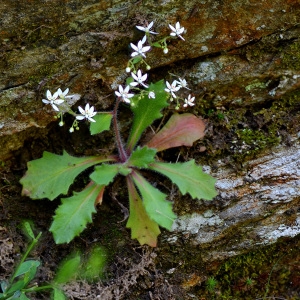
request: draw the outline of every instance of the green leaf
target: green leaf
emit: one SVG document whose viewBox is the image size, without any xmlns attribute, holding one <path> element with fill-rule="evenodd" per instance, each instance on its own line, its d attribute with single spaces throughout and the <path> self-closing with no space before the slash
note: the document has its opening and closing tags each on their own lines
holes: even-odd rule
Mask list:
<svg viewBox="0 0 300 300">
<path fill-rule="evenodd" d="M 142 197 L 144 206 L 150 218 L 156 222 L 161 226 L 169 230 L 171 229 L 174 220 L 176 216 L 172 210 L 172 203 L 166 200 L 166 195 L 154 187 L 149 183 L 137 172 L 133 172 L 132 175 L 134 182 L 138 188 Z"/>
<path fill-rule="evenodd" d="M 132 59 L 132 63 L 135 64 L 141 61 L 142 60 L 142 56 L 138 55 L 140 56 L 137 56 Z"/>
<path fill-rule="evenodd" d="M 54 279 L 54 282 L 57 284 L 63 284 L 68 282 L 72 279 L 75 279 L 76 275 L 77 277 L 79 267 L 80 265 L 80 255 L 81 254 L 77 253 L 76 254 L 74 257 L 70 258 L 65 261 L 59 266 L 58 270 Z"/>
<path fill-rule="evenodd" d="M 129 85 L 130 85 L 130 83 L 134 82 L 134 81 L 133 77 L 129 76 L 131 77 L 127 77 L 126 82 L 126 86 Z"/>
<path fill-rule="evenodd" d="M 162 48 L 162 45 L 158 42 L 154 42 L 152 45 L 152 46 L 160 48 Z"/>
<path fill-rule="evenodd" d="M 24 274 L 24 278 L 23 278 L 27 285 L 32 279 L 34 279 L 35 276 L 37 272 L 37 267 L 35 266 L 33 266 L 29 271 Z"/>
<path fill-rule="evenodd" d="M 10 294 L 14 292 L 18 292 L 19 291 L 27 285 L 27 283 L 23 280 L 18 280 L 16 283 L 12 284 L 10 288 L 7 290 L 6 294 Z"/>
<path fill-rule="evenodd" d="M 19 297 L 20 300 L 30 300 L 25 294 L 23 291 Z"/>
<path fill-rule="evenodd" d="M 104 275 L 104 270 L 106 263 L 107 259 L 107 255 L 106 251 L 103 247 L 99 246 L 95 246 L 92 250 L 90 255 L 85 265 L 85 269 L 81 275 L 81 277 L 88 281 L 88 282 L 99 281 L 99 278 Z"/>
<path fill-rule="evenodd" d="M 3 281 L 0 282 L 1 291 L 4 292 L 5 292 L 8 286 L 7 282 L 3 280 Z"/>
<path fill-rule="evenodd" d="M 118 164 L 103 164 L 99 166 L 96 166 L 94 171 L 90 176 L 91 179 L 95 182 L 100 185 L 108 185 L 114 178 L 117 174 L 118 174 L 119 170 Z"/>
<path fill-rule="evenodd" d="M 108 158 L 93 156 L 95 157 L 85 157 L 79 158 L 70 156 L 65 150 L 62 155 L 58 155 L 47 152 L 44 153 L 42 158 L 28 162 L 28 169 L 25 175 L 21 179 L 20 181 L 23 186 L 22 195 L 26 195 L 33 199 L 38 199 L 47 198 L 51 200 L 55 199 L 59 194 L 67 194 L 69 188 L 76 176 L 89 167 L 102 162 L 115 160 L 112 157 Z"/>
<path fill-rule="evenodd" d="M 149 216 L 146 211 L 142 201 L 132 181 L 131 177 L 127 177 L 127 181 L 129 196 L 130 215 L 126 225 L 126 227 L 131 229 L 131 238 L 134 239 L 136 238 L 139 242 L 142 245 L 146 244 L 152 247 L 156 247 L 157 243 L 157 236 L 161 233 L 158 225 L 155 221 L 151 220 Z"/>
<path fill-rule="evenodd" d="M 205 124 L 203 121 L 192 114 L 188 113 L 183 114 L 173 114 L 165 126 L 156 134 L 153 137 L 146 145 L 151 148 L 154 148 L 160 151 L 174 147 L 185 146 L 192 146 L 194 142 L 204 136 Z"/>
<path fill-rule="evenodd" d="M 214 186 L 216 181 L 213 177 L 208 174 L 204 173 L 201 166 L 197 166 L 194 160 L 183 163 L 170 163 L 156 162 L 150 165 L 150 169 L 158 172 L 168 177 L 173 183 L 177 185 L 183 195 L 189 193 L 191 196 L 193 198 L 209 200 L 213 199 L 217 194 Z"/>
<path fill-rule="evenodd" d="M 56 211 L 56 215 L 54 216 L 54 220 L 49 230 L 53 233 L 56 244 L 66 243 L 70 242 L 73 238 L 81 233 L 85 228 L 87 223 L 92 222 L 92 213 L 96 213 L 95 206 L 95 202 L 99 193 L 100 193 L 103 188 L 103 186 L 92 183 L 86 188 L 82 191 L 78 193 L 74 192 L 74 195 L 71 197 L 62 199 L 62 203 Z"/>
<path fill-rule="evenodd" d="M 119 164 L 119 173 L 124 176 L 125 176 L 129 175 L 132 171 L 132 169 L 126 166 L 128 165 L 124 164 Z"/>
<path fill-rule="evenodd" d="M 63 291 L 57 288 L 53 288 L 53 292 L 52 297 L 53 300 L 65 300 L 67 299 L 64 294 Z"/>
<path fill-rule="evenodd" d="M 15 275 L 15 277 L 17 277 L 26 273 L 33 269 L 34 270 L 36 271 L 37 268 L 40 264 L 40 262 L 36 260 L 28 260 L 24 262 L 23 262 L 17 271 Z"/>
<path fill-rule="evenodd" d="M 149 164 L 155 161 L 154 157 L 156 153 L 156 149 L 151 149 L 147 147 L 142 147 L 144 148 L 138 147 L 137 148 L 132 154 L 128 161 L 128 165 L 140 168 L 147 168 Z"/>
<path fill-rule="evenodd" d="M 91 122 L 90 125 L 90 129 L 91 135 L 97 134 L 102 132 L 106 130 L 109 130 L 111 122 L 112 117 L 112 113 L 110 112 L 100 112 L 102 113 L 97 113 L 93 118 L 97 122 Z"/>
<path fill-rule="evenodd" d="M 139 101 L 140 94 L 131 98 L 133 103 L 136 105 L 130 107 L 134 114 L 132 129 L 129 137 L 127 145 L 127 149 L 131 152 L 134 148 L 144 130 L 151 125 L 153 121 L 157 119 L 162 117 L 161 110 L 168 105 L 167 101 L 168 95 L 165 91 L 165 85 L 163 80 L 162 80 L 154 84 L 150 84 L 148 91 L 153 91 L 155 94 L 155 99 L 149 99 L 147 95 L 143 95 Z"/>
<path fill-rule="evenodd" d="M 4 299 L 11 300 L 16 299 L 20 299 L 20 298 L 22 295 L 20 290 L 17 291 L 13 294 L 14 295 L 8 298 L 6 298 Z"/>
<path fill-rule="evenodd" d="M 35 239 L 35 236 L 33 232 L 29 222 L 25 221 L 23 224 L 25 230 L 28 235 L 33 239 Z"/>
</svg>

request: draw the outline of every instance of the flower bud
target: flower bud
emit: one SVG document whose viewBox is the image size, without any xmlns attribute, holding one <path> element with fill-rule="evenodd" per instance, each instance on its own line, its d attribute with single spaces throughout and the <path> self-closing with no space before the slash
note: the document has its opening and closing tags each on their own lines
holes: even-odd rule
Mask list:
<svg viewBox="0 0 300 300">
<path fill-rule="evenodd" d="M 148 64 L 146 67 L 147 70 L 150 70 L 151 68 Z"/>
<path fill-rule="evenodd" d="M 167 54 L 168 52 L 168 48 L 164 48 L 163 50 L 164 54 Z"/>
<path fill-rule="evenodd" d="M 74 132 L 74 128 L 72 126 L 69 130 L 70 133 Z"/>
<path fill-rule="evenodd" d="M 61 120 L 59 123 L 59 126 L 63 126 L 64 124 L 63 120 L 62 122 Z"/>
<path fill-rule="evenodd" d="M 127 67 L 126 70 L 127 73 L 131 72 L 131 68 L 129 67 Z"/>
<path fill-rule="evenodd" d="M 155 99 L 155 93 L 152 91 L 150 91 L 148 95 L 149 100 L 150 98 Z"/>
</svg>

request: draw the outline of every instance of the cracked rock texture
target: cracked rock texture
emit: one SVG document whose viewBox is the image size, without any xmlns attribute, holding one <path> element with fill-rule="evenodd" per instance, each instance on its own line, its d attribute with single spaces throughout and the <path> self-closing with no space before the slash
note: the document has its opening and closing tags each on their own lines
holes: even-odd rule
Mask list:
<svg viewBox="0 0 300 300">
<path fill-rule="evenodd" d="M 183 215 L 176 220 L 173 226 L 174 234 L 168 238 L 170 243 L 175 243 L 178 236 L 188 235 L 191 242 L 195 245 L 213 244 L 219 251 L 209 249 L 202 252 L 202 258 L 206 261 L 226 258 L 253 249 L 259 245 L 268 245 L 275 242 L 280 237 L 293 237 L 300 233 L 300 215 L 299 211 L 300 179 L 300 145 L 298 143 L 291 147 L 279 146 L 267 155 L 248 161 L 247 170 L 239 174 L 221 161 L 218 162 L 218 171 L 211 174 L 218 179 L 216 186 L 219 192 L 218 201 L 222 201 L 222 208 L 209 209 L 202 212 Z M 232 239 L 229 244 L 226 232 L 232 229 L 244 237 L 238 240 Z"/>
<path fill-rule="evenodd" d="M 71 93 L 81 94 L 83 102 L 88 101 L 95 104 L 98 111 L 109 109 L 114 101 L 113 91 L 126 79 L 125 67 L 130 55 L 130 42 L 136 43 L 144 35 L 134 27 L 154 20 L 154 30 L 164 35 L 169 33 L 168 24 L 174 24 L 178 21 L 186 28 L 185 41 L 177 40 L 170 41 L 168 55 L 164 55 L 160 49 L 153 49 L 146 58 L 151 67 L 150 76 L 159 79 L 174 73 L 186 78 L 198 102 L 193 111 L 196 115 L 205 107 L 209 124 L 209 109 L 223 112 L 230 111 L 237 114 L 244 109 L 248 109 L 245 119 L 256 118 L 257 134 L 263 130 L 273 133 L 279 145 L 243 162 L 242 170 L 233 167 L 230 158 L 213 156 L 220 148 L 230 142 L 218 134 L 218 127 L 208 127 L 208 136 L 215 136 L 214 145 L 206 151 L 212 157 L 206 170 L 218 179 L 217 184 L 219 195 L 210 203 L 193 204 L 194 211 L 185 212 L 179 208 L 179 216 L 171 233 L 163 233 L 161 240 L 174 249 L 189 247 L 200 248 L 203 261 L 221 260 L 275 242 L 281 237 L 295 237 L 300 231 L 299 198 L 300 175 L 299 171 L 300 151 L 299 143 L 300 131 L 299 119 L 300 83 L 300 0 L 225 0 L 221 1 L 203 0 L 138 0 L 134 1 L 118 0 L 0 0 L 0 162 L 9 159 L 15 150 L 20 149 L 26 140 L 46 135 L 53 120 L 53 111 L 41 101 L 47 89 L 54 91 L 58 88 L 70 88 Z M 232 126 L 225 116 L 223 123 L 233 137 L 250 128 L 242 120 Z M 232 157 L 255 146 L 252 142 L 242 144 L 238 150 L 232 137 Z M 285 103 L 295 115 L 292 125 L 288 125 L 281 103 Z M 278 103 L 276 113 L 270 110 L 274 102 Z M 279 131 L 275 124 L 280 124 L 285 130 Z M 275 125 L 265 129 L 267 123 Z M 264 122 L 258 117 L 265 115 Z"/>
<path fill-rule="evenodd" d="M 277 97 L 290 90 L 298 88 L 300 83 L 299 50 L 299 13 L 300 5 L 298 0 L 232 1 L 164 1 L 138 1 L 58 0 L 44 1 L 2 0 L 0 8 L 0 140 L 1 145 L 0 156 L 2 160 L 9 157 L 11 151 L 21 147 L 26 139 L 45 133 L 46 126 L 53 120 L 53 115 L 40 103 L 46 89 L 55 90 L 59 87 L 69 87 L 72 92 L 83 94 L 83 98 L 96 98 L 104 109 L 113 98 L 102 101 L 125 77 L 124 71 L 129 53 L 128 43 L 138 40 L 143 35 L 133 27 L 146 24 L 151 20 L 155 20 L 155 29 L 163 34 L 168 34 L 167 24 L 179 21 L 187 30 L 185 36 L 186 42 L 177 41 L 171 42 L 169 55 L 161 55 L 161 51 L 157 49 L 148 55 L 152 69 L 174 63 L 181 71 L 183 66 L 181 60 L 190 59 L 192 64 L 184 69 L 186 77 L 192 79 L 194 91 L 204 89 L 214 103 L 220 105 L 233 103 L 238 105 L 261 102 L 268 96 Z M 262 41 L 259 46 L 267 49 L 263 55 L 259 55 L 259 48 L 250 46 L 258 41 Z M 287 51 L 291 55 L 287 58 L 283 56 Z M 236 52 L 242 48 L 243 52 Z"/>
</svg>

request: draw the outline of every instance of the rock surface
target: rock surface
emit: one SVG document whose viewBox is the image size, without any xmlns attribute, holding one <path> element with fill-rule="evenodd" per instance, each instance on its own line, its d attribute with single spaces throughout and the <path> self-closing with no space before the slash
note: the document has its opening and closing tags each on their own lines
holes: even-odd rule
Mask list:
<svg viewBox="0 0 300 300">
<path fill-rule="evenodd" d="M 174 41 L 170 46 L 169 55 L 162 55 L 157 50 L 149 55 L 149 62 L 153 69 L 176 62 L 182 68 L 181 60 L 190 58 L 193 65 L 191 69 L 185 68 L 185 72 L 194 78 L 194 88 L 205 88 L 214 102 L 223 102 L 224 98 L 239 105 L 243 104 L 247 93 L 247 103 L 257 103 L 269 95 L 278 97 L 288 90 L 299 87 L 299 33 L 298 29 L 300 4 L 297 0 L 283 1 L 223 1 L 222 3 L 209 1 L 159 1 L 155 4 L 151 1 L 101 1 L 89 0 L 83 2 L 79 0 L 27 1 L 15 1 L 3 0 L 0 9 L 0 39 L 1 43 L 0 58 L 0 139 L 1 145 L 0 156 L 2 160 L 8 157 L 11 151 L 21 147 L 28 137 L 46 133 L 42 130 L 52 121 L 53 115 L 48 112 L 40 101 L 47 89 L 55 90 L 59 87 L 69 87 L 72 92 L 83 94 L 83 98 L 93 98 L 99 100 L 105 109 L 112 99 L 100 100 L 116 89 L 116 84 L 122 82 L 125 77 L 124 71 L 128 57 L 128 43 L 137 40 L 141 37 L 141 33 L 134 29 L 134 25 L 144 25 L 151 20 L 155 20 L 155 29 L 163 34 L 168 34 L 167 24 L 179 21 L 187 29 L 185 43 Z M 264 38 L 264 43 L 272 52 L 261 56 L 258 49 L 248 51 L 247 47 Z M 284 46 L 288 47 L 292 58 L 283 58 Z M 276 42 L 267 40 L 270 35 L 274 35 Z M 242 47 L 244 53 L 234 53 Z M 260 97 L 253 97 L 258 92 Z M 227 55 L 219 55 L 227 51 Z"/>
<path fill-rule="evenodd" d="M 187 236 L 193 245 L 214 245 L 215 251 L 210 248 L 201 252 L 204 261 L 220 260 L 254 249 L 258 246 L 271 244 L 281 237 L 293 237 L 300 233 L 299 195 L 300 191 L 300 147 L 299 143 L 291 147 L 278 147 L 269 154 L 247 162 L 247 170 L 236 175 L 236 171 L 221 161 L 218 162 L 218 171 L 211 174 L 218 179 L 216 186 L 220 193 L 212 207 L 200 213 L 187 214 L 178 218 L 173 225 L 174 234 L 167 239 L 171 243 L 176 243 L 178 237 Z M 228 244 L 228 232 L 233 232 L 241 237 L 237 239 L 231 239 Z M 221 204 L 221 209 L 216 203 Z"/>
</svg>

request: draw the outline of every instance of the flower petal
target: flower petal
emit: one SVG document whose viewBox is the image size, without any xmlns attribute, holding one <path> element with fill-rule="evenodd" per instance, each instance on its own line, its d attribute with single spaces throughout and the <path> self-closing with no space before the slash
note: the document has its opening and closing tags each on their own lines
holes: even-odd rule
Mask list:
<svg viewBox="0 0 300 300">
<path fill-rule="evenodd" d="M 144 27 L 140 26 L 136 26 L 136 28 L 140 30 L 145 32 L 146 30 Z"/>
<path fill-rule="evenodd" d="M 88 117 L 88 120 L 91 122 L 97 122 L 95 120 L 90 117 Z"/>
<path fill-rule="evenodd" d="M 59 109 L 56 105 L 52 103 L 51 105 L 54 110 L 59 111 Z"/>
<path fill-rule="evenodd" d="M 52 97 L 52 94 L 51 94 L 50 90 L 47 90 L 46 95 L 48 100 L 49 98 L 49 101 Z"/>
<path fill-rule="evenodd" d="M 78 109 L 82 115 L 85 115 L 85 110 L 80 107 L 82 106 L 78 106 Z"/>
<path fill-rule="evenodd" d="M 52 102 L 58 105 L 62 104 L 64 101 L 63 99 L 57 99 Z"/>
</svg>

